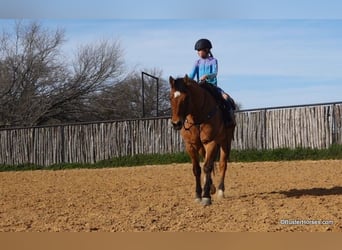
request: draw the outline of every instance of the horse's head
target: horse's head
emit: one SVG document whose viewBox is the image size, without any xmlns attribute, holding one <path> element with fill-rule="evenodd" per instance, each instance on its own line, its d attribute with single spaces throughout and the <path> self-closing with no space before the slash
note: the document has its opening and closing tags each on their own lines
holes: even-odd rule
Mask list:
<svg viewBox="0 0 342 250">
<path fill-rule="evenodd" d="M 189 113 L 189 98 L 188 87 L 192 82 L 192 80 L 188 78 L 187 74 L 184 78 L 179 78 L 175 79 L 170 76 L 169 80 L 171 89 L 170 90 L 170 97 L 171 109 L 172 113 L 171 122 L 174 128 L 178 130 L 181 129 L 184 123 L 186 117 Z"/>
</svg>

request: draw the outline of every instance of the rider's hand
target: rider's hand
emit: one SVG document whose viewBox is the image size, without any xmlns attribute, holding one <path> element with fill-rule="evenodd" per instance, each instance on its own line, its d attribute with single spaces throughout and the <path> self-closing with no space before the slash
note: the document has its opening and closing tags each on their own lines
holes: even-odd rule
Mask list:
<svg viewBox="0 0 342 250">
<path fill-rule="evenodd" d="M 200 79 L 200 81 L 205 81 L 207 79 L 207 75 L 203 75 Z"/>
</svg>

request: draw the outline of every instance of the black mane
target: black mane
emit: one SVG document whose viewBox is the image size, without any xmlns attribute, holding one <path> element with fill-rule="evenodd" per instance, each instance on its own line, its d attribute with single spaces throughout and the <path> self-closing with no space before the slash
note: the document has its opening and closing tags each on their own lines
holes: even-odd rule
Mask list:
<svg viewBox="0 0 342 250">
<path fill-rule="evenodd" d="M 199 83 L 199 86 L 208 92 L 213 96 L 216 101 L 218 101 L 222 99 L 222 97 L 215 86 L 212 84 L 206 82 L 203 82 Z"/>
<path fill-rule="evenodd" d="M 195 83 L 203 89 L 210 93 L 214 98 L 216 101 L 221 100 L 222 97 L 221 96 L 217 90 L 217 88 L 213 85 L 209 83 L 205 82 L 201 82 L 197 84 L 198 83 L 194 82 Z M 180 78 L 175 79 L 174 87 L 176 91 L 179 91 L 184 93 L 187 92 L 187 86 L 184 81 L 184 78 L 180 77 Z M 191 81 L 194 81 L 190 79 L 188 79 Z"/>
<path fill-rule="evenodd" d="M 182 92 L 186 92 L 187 89 L 185 84 L 184 82 L 184 78 L 177 78 L 176 80 L 175 78 L 175 82 L 174 84 L 175 90 Z"/>
</svg>

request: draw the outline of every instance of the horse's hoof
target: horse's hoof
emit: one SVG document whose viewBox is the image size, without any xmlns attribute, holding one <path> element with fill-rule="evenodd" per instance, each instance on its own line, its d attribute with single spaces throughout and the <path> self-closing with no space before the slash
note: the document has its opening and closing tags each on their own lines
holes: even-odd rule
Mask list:
<svg viewBox="0 0 342 250">
<path fill-rule="evenodd" d="M 224 193 L 224 191 L 220 189 L 219 189 L 217 194 L 217 198 L 220 199 L 221 199 L 225 198 Z"/>
<path fill-rule="evenodd" d="M 199 197 L 196 197 L 194 201 L 197 203 L 201 203 L 202 201 L 203 200 Z"/>
<path fill-rule="evenodd" d="M 205 198 L 202 198 L 201 204 L 204 206 L 208 206 L 212 204 L 211 202 L 211 198 L 203 197 Z"/>
</svg>

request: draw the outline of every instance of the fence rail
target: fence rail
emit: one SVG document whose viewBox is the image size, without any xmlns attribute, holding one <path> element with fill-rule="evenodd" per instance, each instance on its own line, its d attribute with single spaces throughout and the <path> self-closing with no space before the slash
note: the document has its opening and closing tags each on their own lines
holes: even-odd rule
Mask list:
<svg viewBox="0 0 342 250">
<path fill-rule="evenodd" d="M 16 128 L 0 130 L 0 164 L 16 165 L 29 162 L 45 166 L 60 163 L 92 163 L 113 157 L 138 154 L 171 153 L 183 151 L 184 145 L 179 133 L 171 128 L 169 116 L 155 119 L 145 119 L 62 125 L 26 128 Z M 287 107 L 270 108 L 241 111 L 236 113 L 237 124 L 233 149 L 257 149 L 292 148 L 300 147 L 309 148 L 326 148 L 335 143 L 342 144 L 342 102 L 334 103 Z"/>
</svg>

